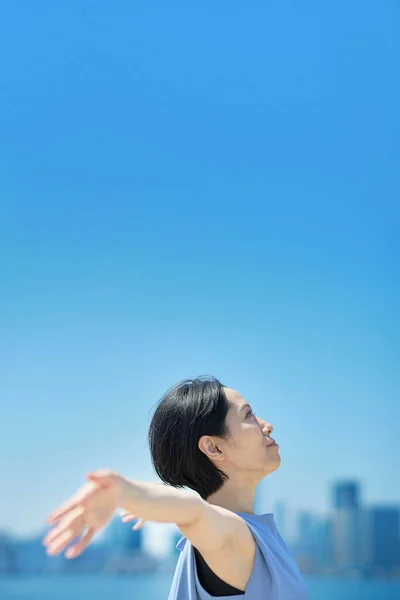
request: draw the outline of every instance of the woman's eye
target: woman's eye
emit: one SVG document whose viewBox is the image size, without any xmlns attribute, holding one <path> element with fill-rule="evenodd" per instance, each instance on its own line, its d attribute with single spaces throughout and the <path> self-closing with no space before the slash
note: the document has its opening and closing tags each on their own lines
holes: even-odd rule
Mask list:
<svg viewBox="0 0 400 600">
<path fill-rule="evenodd" d="M 249 410 L 246 416 L 248 417 L 250 416 L 254 416 L 254 414 L 252 410 Z"/>
</svg>

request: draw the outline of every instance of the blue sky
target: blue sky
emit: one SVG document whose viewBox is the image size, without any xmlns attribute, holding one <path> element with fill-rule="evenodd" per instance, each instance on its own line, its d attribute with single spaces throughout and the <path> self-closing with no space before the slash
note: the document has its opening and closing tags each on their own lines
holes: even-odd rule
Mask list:
<svg viewBox="0 0 400 600">
<path fill-rule="evenodd" d="M 173 2 L 77 2 L 26 2 L 4 6 L 0 29 L 0 51 L 3 58 L 0 97 L 0 390 L 2 414 L 0 425 L 0 524 L 22 532 L 40 529 L 48 512 L 74 490 L 87 470 L 106 465 L 138 479 L 153 479 L 145 439 L 153 405 L 170 385 L 187 376 L 210 373 L 241 392 L 261 415 L 272 422 L 281 447 L 282 467 L 265 482 L 269 504 L 282 497 L 293 508 L 329 509 L 331 481 L 354 476 L 362 482 L 364 500 L 369 503 L 400 502 L 400 485 L 395 457 L 399 455 L 399 168 L 399 87 L 396 73 L 399 51 L 395 25 L 399 10 L 396 2 L 253 2 L 204 2 L 196 6 Z"/>
</svg>

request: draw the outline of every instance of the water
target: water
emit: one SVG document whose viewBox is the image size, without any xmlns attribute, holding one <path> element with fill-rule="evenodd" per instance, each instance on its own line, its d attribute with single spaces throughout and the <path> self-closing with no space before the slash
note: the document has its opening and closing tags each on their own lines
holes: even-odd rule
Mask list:
<svg viewBox="0 0 400 600">
<path fill-rule="evenodd" d="M 108 576 L 102 575 L 95 576 L 41 577 L 24 577 L 16 578 L 0 577 L 0 600 L 88 600 L 92 598 L 99 600 L 167 600 L 170 585 L 173 574 L 139 575 Z M 385 582 L 377 581 L 369 582 L 335 581 L 305 578 L 310 590 L 311 600 L 366 600 L 400 600 L 400 582 Z"/>
</svg>

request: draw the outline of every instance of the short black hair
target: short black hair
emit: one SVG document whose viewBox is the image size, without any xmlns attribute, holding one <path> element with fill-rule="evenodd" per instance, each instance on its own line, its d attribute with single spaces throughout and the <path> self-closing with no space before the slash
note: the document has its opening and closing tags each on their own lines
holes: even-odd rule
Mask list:
<svg viewBox="0 0 400 600">
<path fill-rule="evenodd" d="M 197 492 L 204 499 L 219 490 L 228 476 L 214 465 L 210 459 L 198 448 L 198 441 L 204 435 L 208 435 L 229 438 L 229 431 L 225 421 L 229 406 L 222 384 L 216 377 L 202 376 L 197 378 L 183 380 L 167 391 L 158 403 L 150 425 L 148 437 L 153 466 L 160 479 L 165 483 L 177 488 L 187 487 Z"/>
</svg>

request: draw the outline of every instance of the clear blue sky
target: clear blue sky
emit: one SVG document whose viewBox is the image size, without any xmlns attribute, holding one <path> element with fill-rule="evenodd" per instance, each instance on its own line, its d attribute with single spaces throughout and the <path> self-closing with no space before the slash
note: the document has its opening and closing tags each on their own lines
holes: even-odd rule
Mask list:
<svg viewBox="0 0 400 600">
<path fill-rule="evenodd" d="M 79 485 L 86 470 L 108 465 L 132 477 L 153 479 L 145 442 L 152 407 L 168 386 L 187 376 L 210 373 L 241 392 L 261 415 L 272 422 L 281 447 L 282 467 L 266 481 L 269 500 L 284 498 L 290 505 L 324 511 L 330 506 L 329 486 L 336 477 L 360 478 L 366 503 L 400 502 L 399 444 L 399 166 L 398 2 L 209 2 L 192 4 L 173 2 L 37 2 L 6 3 L 0 23 L 1 82 L 0 87 L 0 398 L 0 523 L 21 532 L 41 528 L 47 513 Z"/>
</svg>

